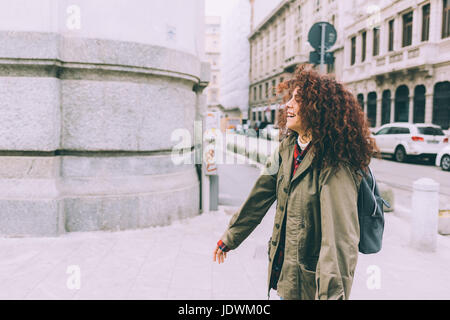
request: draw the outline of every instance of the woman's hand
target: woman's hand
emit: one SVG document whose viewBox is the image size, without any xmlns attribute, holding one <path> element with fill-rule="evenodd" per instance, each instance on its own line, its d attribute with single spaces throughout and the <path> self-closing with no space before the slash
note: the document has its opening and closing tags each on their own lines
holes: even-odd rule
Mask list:
<svg viewBox="0 0 450 320">
<path fill-rule="evenodd" d="M 218 244 L 214 250 L 213 257 L 213 261 L 215 262 L 217 257 L 217 261 L 219 264 L 224 262 L 224 261 L 226 257 L 227 253 L 222 251 L 219 247 Z"/>
</svg>

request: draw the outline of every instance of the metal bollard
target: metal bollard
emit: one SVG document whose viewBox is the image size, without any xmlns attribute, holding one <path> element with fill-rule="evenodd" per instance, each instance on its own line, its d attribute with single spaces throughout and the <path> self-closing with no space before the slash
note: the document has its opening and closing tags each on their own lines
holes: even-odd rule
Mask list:
<svg viewBox="0 0 450 320">
<path fill-rule="evenodd" d="M 438 227 L 439 197 L 439 183 L 429 178 L 422 178 L 417 180 L 413 184 L 412 209 L 411 234 L 411 246 L 422 251 L 436 251 Z"/>
</svg>

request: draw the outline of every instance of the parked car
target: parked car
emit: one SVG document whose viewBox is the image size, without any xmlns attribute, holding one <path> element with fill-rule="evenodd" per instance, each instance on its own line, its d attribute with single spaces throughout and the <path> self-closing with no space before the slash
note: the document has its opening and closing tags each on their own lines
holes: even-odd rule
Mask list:
<svg viewBox="0 0 450 320">
<path fill-rule="evenodd" d="M 265 122 L 257 121 L 249 128 L 247 135 L 249 136 L 258 137 L 260 136 L 260 132 L 269 124 L 269 122 Z M 252 129 L 254 130 L 251 130 Z"/>
<path fill-rule="evenodd" d="M 234 131 L 238 134 L 244 134 L 244 130 L 242 125 L 236 125 L 236 130 Z"/>
<path fill-rule="evenodd" d="M 260 136 L 263 138 L 270 140 L 277 140 L 279 135 L 279 128 L 272 124 L 268 124 L 265 128 L 261 130 Z"/>
<path fill-rule="evenodd" d="M 437 154 L 442 148 L 448 144 L 448 137 L 446 137 L 440 126 L 432 124 L 414 123 L 416 124 L 406 123 L 391 123 L 381 126 L 377 132 L 373 135 L 382 154 L 387 154 L 392 155 L 395 160 L 399 162 L 404 162 L 410 157 L 425 157 L 434 163 Z"/>
<path fill-rule="evenodd" d="M 437 154 L 435 162 L 436 166 L 439 166 L 443 169 L 441 170 L 450 171 L 450 145 L 441 149 Z"/>
</svg>

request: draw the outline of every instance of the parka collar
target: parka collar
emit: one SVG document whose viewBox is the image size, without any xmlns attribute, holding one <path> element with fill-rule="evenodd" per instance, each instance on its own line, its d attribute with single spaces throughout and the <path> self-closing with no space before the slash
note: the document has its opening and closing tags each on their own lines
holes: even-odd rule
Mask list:
<svg viewBox="0 0 450 320">
<path fill-rule="evenodd" d="M 293 167 L 293 163 L 294 149 L 296 142 L 297 138 L 297 134 L 292 134 L 285 138 L 287 139 L 285 146 L 280 152 L 281 157 L 283 162 L 287 163 L 287 165 L 283 166 L 284 170 L 283 175 L 290 177 Z M 301 162 L 294 175 L 291 179 L 291 183 L 302 175 L 312 164 L 314 157 L 314 150 L 309 150 L 306 154 L 305 158 Z"/>
</svg>

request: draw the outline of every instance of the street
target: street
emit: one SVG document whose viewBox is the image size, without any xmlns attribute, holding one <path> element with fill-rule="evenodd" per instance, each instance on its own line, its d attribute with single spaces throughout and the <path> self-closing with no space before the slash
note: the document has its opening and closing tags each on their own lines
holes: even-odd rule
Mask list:
<svg viewBox="0 0 450 320">
<path fill-rule="evenodd" d="M 423 164 L 419 161 L 413 161 L 409 163 L 400 163 L 387 159 L 373 159 L 371 165 L 377 180 L 393 188 L 396 206 L 402 208 L 390 213 L 385 214 L 386 222 L 383 243 L 383 248 L 380 253 L 372 255 L 360 254 L 356 271 L 351 299 L 448 299 L 448 291 L 450 287 L 450 273 L 447 268 L 450 263 L 450 236 L 438 235 L 438 249 L 436 253 L 418 252 L 409 247 L 410 233 L 410 227 L 408 217 L 411 207 L 412 185 L 414 181 L 422 177 L 429 177 L 441 184 L 440 201 L 440 208 L 450 208 L 450 173 L 430 165 Z M 219 165 L 220 203 L 240 205 L 245 200 L 260 170 L 251 165 Z M 273 219 L 274 205 L 267 215 L 253 233 L 270 238 Z M 371 282 L 373 276 L 379 274 L 379 282 Z M 263 249 L 255 248 L 256 252 Z"/>
<path fill-rule="evenodd" d="M 222 299 L 266 299 L 267 263 L 267 243 L 272 231 L 275 209 L 275 202 L 255 231 L 236 249 L 229 253 L 224 264 L 212 263 L 212 252 L 233 214 L 244 201 L 259 174 L 259 169 L 249 164 L 219 166 L 220 200 L 219 210 L 174 222 L 168 226 L 116 232 L 71 232 L 58 237 L 24 238 L 0 238 L 0 298 L 5 299 Z M 407 219 L 399 218 L 396 212 L 387 213 L 382 252 L 372 255 L 359 255 L 352 292 L 350 299 L 448 299 L 450 287 L 450 237 L 438 235 L 437 252 L 419 252 L 409 246 L 409 225 Z M 383 160 L 374 162 L 374 173 L 381 178 L 389 176 L 389 168 L 394 168 L 399 176 L 397 180 L 407 184 L 416 178 L 401 175 L 402 169 L 416 164 L 399 164 Z M 446 174 L 433 167 L 424 167 L 425 172 L 436 172 L 435 176 L 442 184 Z M 279 299 L 272 289 L 270 299 Z"/>
<path fill-rule="evenodd" d="M 384 158 L 381 160 L 374 158 L 371 163 L 371 167 L 378 182 L 383 183 L 393 188 L 396 204 L 403 208 L 410 209 L 413 183 L 418 179 L 426 177 L 432 179 L 440 184 L 440 190 L 439 194 L 440 204 L 440 209 L 450 209 L 450 172 L 443 171 L 441 168 L 428 164 L 424 161 L 416 160 L 409 161 L 406 163 L 399 163 L 388 158 Z"/>
</svg>

